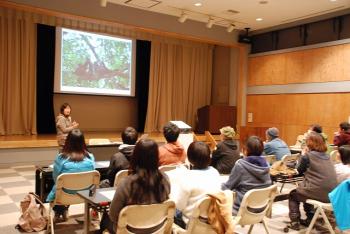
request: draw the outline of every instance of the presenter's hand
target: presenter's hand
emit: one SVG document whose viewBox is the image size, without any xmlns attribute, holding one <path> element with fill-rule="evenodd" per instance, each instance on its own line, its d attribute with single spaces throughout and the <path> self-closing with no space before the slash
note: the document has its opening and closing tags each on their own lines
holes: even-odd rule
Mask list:
<svg viewBox="0 0 350 234">
<path fill-rule="evenodd" d="M 78 124 L 75 120 L 72 124 L 74 128 L 77 128 L 79 126 L 79 122 Z"/>
</svg>

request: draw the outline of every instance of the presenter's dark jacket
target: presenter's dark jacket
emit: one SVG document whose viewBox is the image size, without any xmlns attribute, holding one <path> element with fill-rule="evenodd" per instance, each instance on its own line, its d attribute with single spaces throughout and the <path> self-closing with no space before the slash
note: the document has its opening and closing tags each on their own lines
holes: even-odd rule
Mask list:
<svg viewBox="0 0 350 234">
<path fill-rule="evenodd" d="M 212 166 L 218 170 L 220 174 L 230 174 L 231 171 L 233 167 L 236 162 L 240 157 L 238 146 L 237 142 L 234 140 L 225 140 L 217 144 L 217 149 L 213 151 L 212 156 L 211 162 L 211 166 Z"/>
</svg>

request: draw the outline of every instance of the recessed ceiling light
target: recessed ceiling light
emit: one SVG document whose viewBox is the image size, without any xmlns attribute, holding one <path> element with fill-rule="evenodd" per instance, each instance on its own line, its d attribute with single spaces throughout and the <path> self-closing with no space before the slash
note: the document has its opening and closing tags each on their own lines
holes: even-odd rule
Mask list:
<svg viewBox="0 0 350 234">
<path fill-rule="evenodd" d="M 260 18 L 256 18 L 256 21 L 262 21 L 264 19 Z"/>
<path fill-rule="evenodd" d="M 198 7 L 203 5 L 201 4 L 203 3 L 198 2 L 194 4 L 194 5 Z"/>
<path fill-rule="evenodd" d="M 329 0 L 332 2 L 336 2 L 338 0 Z"/>
</svg>

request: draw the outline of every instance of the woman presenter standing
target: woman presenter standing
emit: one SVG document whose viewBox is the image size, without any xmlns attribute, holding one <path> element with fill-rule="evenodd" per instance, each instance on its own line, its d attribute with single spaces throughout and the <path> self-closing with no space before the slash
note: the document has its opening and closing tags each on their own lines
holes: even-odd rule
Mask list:
<svg viewBox="0 0 350 234">
<path fill-rule="evenodd" d="M 71 108 L 69 104 L 68 103 L 64 103 L 60 108 L 60 113 L 56 118 L 56 122 L 57 138 L 58 144 L 61 148 L 64 146 L 68 133 L 72 130 L 78 127 L 79 125 L 78 123 L 74 121 L 72 123 L 72 119 L 70 115 L 71 113 Z"/>
</svg>

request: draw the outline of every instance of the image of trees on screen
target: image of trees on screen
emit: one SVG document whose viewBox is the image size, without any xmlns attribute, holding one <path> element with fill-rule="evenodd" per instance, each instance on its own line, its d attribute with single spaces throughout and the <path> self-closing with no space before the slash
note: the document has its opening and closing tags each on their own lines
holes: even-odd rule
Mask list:
<svg viewBox="0 0 350 234">
<path fill-rule="evenodd" d="M 130 95 L 132 86 L 132 65 L 133 55 L 132 51 L 133 41 L 128 39 L 119 38 L 98 34 L 90 33 L 67 29 L 62 29 L 61 40 L 61 70 L 60 91 L 64 91 L 82 93 L 122 95 Z"/>
</svg>

